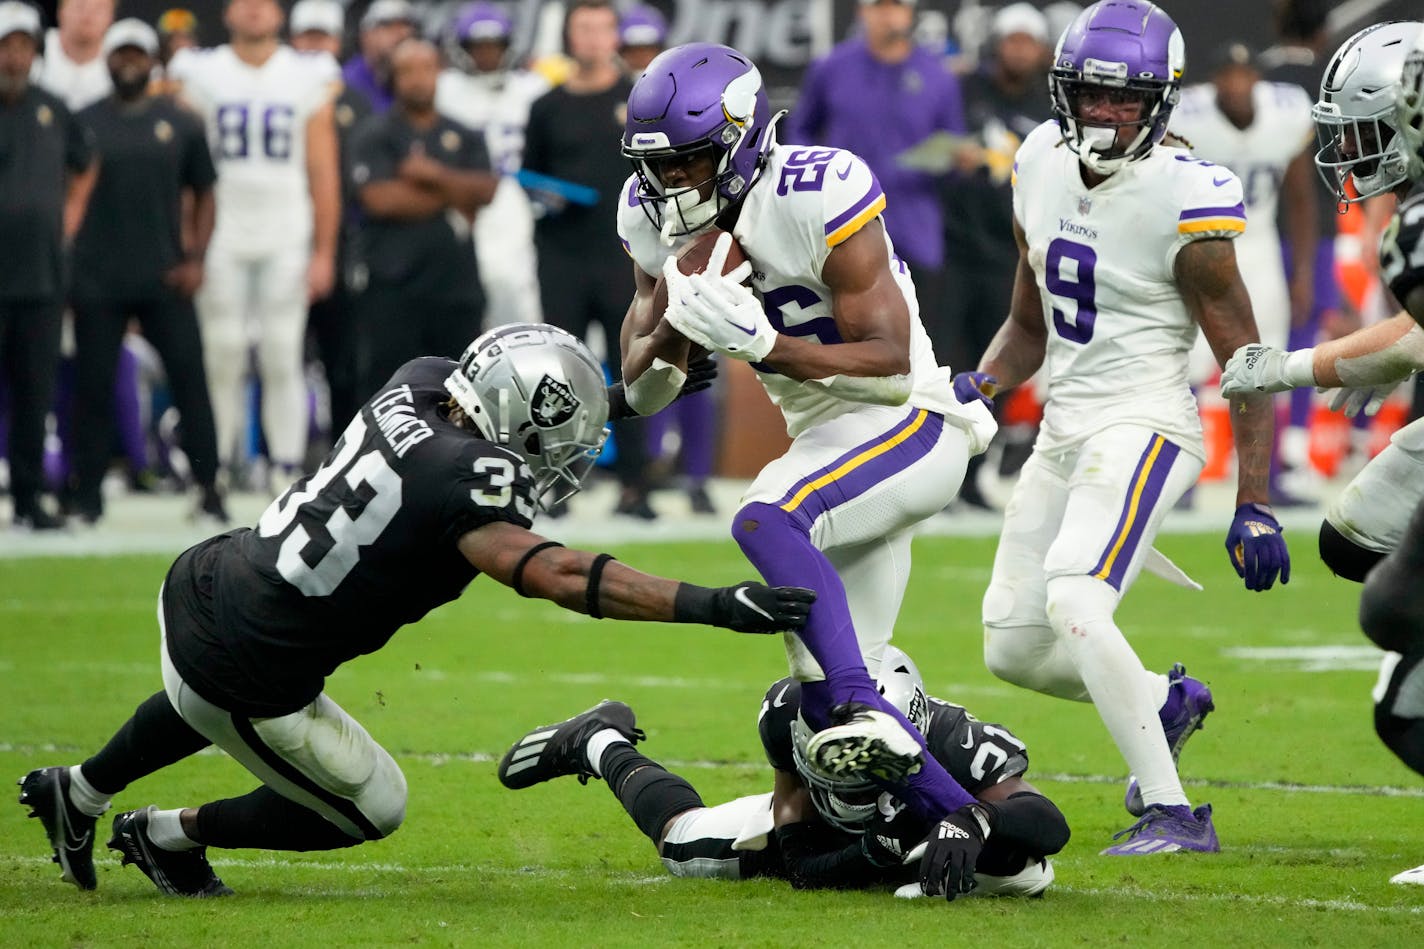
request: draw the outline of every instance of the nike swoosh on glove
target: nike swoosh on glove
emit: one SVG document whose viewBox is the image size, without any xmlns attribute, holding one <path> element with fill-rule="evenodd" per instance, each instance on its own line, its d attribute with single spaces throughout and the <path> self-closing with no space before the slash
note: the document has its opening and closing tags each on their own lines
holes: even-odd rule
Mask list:
<svg viewBox="0 0 1424 949">
<path fill-rule="evenodd" d="M 1377 385 L 1361 387 L 1346 387 L 1330 390 L 1317 387 L 1318 392 L 1329 393 L 1329 408 L 1333 411 L 1342 411 L 1348 418 L 1354 418 L 1362 413 L 1366 416 L 1373 416 L 1377 413 L 1389 396 L 1399 385 L 1400 381 Z"/>
<path fill-rule="evenodd" d="M 980 372 L 962 372 L 953 376 L 952 389 L 957 400 L 964 405 L 976 400 L 981 402 L 992 411 L 993 407 L 993 398 L 996 394 L 998 386 L 997 379 L 991 375 Z"/>
<path fill-rule="evenodd" d="M 1259 591 L 1271 589 L 1278 574 L 1283 585 L 1288 583 L 1290 575 L 1290 558 L 1283 536 L 1283 529 L 1269 508 L 1248 502 L 1238 507 L 1226 540 L 1226 548 L 1233 566 L 1248 590 Z"/>
<path fill-rule="evenodd" d="M 971 803 L 950 814 L 931 830 L 920 866 L 920 885 L 924 893 L 929 896 L 942 895 L 949 901 L 972 891 L 976 885 L 974 873 L 979 856 L 990 830 L 989 821 L 978 805 Z"/>
<path fill-rule="evenodd" d="M 808 618 L 810 609 L 816 598 L 815 590 L 799 587 L 770 587 L 758 582 L 748 581 L 734 586 L 721 588 L 715 592 L 720 618 L 717 624 L 744 633 L 766 634 L 800 631 Z"/>
<path fill-rule="evenodd" d="M 725 245 L 730 246 L 731 235 L 724 235 L 718 239 L 704 272 L 685 276 L 677 269 L 676 258 L 669 257 L 663 266 L 663 277 L 668 293 L 668 304 L 663 316 L 678 332 L 704 348 L 744 361 L 757 362 L 764 360 L 775 344 L 777 335 L 753 292 L 741 283 L 751 274 L 752 264 L 747 260 L 727 274 L 719 275 L 720 267 L 726 256 Z"/>
</svg>

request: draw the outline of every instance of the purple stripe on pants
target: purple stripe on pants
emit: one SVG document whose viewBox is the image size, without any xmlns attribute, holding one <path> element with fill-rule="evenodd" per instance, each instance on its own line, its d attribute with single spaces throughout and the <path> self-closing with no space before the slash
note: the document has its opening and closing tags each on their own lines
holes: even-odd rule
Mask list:
<svg viewBox="0 0 1424 949">
<path fill-rule="evenodd" d="M 790 504 L 805 487 L 825 477 L 863 454 L 899 437 L 908 429 L 915 428 L 914 432 L 891 448 L 863 461 L 834 479 L 805 495 L 800 502 L 789 510 L 790 515 L 808 531 L 816 519 L 827 511 L 860 495 L 927 456 L 938 443 L 944 424 L 944 417 L 926 410 L 917 409 L 890 430 L 867 441 L 844 453 L 833 462 L 796 482 L 777 503 L 780 508 Z"/>
<path fill-rule="evenodd" d="M 1131 488 L 1109 542 L 1092 575 L 1105 580 L 1115 589 L 1120 591 L 1125 574 L 1160 496 L 1171 468 L 1180 452 L 1180 448 L 1160 435 L 1155 435 L 1141 456 L 1130 481 Z M 1154 447 L 1158 451 L 1153 458 Z"/>
</svg>

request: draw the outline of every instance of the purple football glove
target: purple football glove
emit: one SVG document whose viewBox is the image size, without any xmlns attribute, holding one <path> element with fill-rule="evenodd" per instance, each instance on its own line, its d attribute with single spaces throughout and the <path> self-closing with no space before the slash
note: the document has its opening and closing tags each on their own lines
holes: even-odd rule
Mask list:
<svg viewBox="0 0 1424 949">
<path fill-rule="evenodd" d="M 953 377 L 952 388 L 955 396 L 962 405 L 977 400 L 981 402 L 992 411 L 993 407 L 993 397 L 997 391 L 997 379 L 989 374 L 978 372 L 960 372 Z"/>
<path fill-rule="evenodd" d="M 1278 574 L 1283 585 L 1288 583 L 1290 574 L 1289 553 L 1283 537 L 1283 529 L 1268 507 L 1248 502 L 1238 507 L 1226 540 L 1226 546 L 1231 561 L 1239 576 L 1243 578 L 1247 589 L 1261 591 L 1271 588 Z"/>
</svg>

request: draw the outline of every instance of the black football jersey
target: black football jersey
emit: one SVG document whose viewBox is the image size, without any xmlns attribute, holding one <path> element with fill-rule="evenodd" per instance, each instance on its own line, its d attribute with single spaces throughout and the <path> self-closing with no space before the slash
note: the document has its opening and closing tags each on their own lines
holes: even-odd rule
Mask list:
<svg viewBox="0 0 1424 949">
<path fill-rule="evenodd" d="M 930 752 L 954 779 L 970 793 L 975 794 L 1008 778 L 1024 774 L 1028 767 L 1027 747 L 1004 726 L 980 721 L 961 706 L 932 697 L 928 699 L 930 719 L 925 738 Z M 792 749 L 792 724 L 799 713 L 800 683 L 785 677 L 773 684 L 765 695 L 759 719 L 759 730 L 769 763 L 778 770 L 794 773 L 796 769 Z"/>
<path fill-rule="evenodd" d="M 457 542 L 468 531 L 499 520 L 530 527 L 534 511 L 532 473 L 519 456 L 449 422 L 441 405 L 450 397 L 442 384 L 457 364 L 447 359 L 426 357 L 408 362 L 363 406 L 317 472 L 297 482 L 267 508 L 255 528 L 237 530 L 205 542 L 180 556 L 169 576 L 169 649 L 180 674 L 201 694 L 220 706 L 254 715 L 286 713 L 306 705 L 322 690 L 324 678 L 342 662 L 381 648 L 399 627 L 456 598 L 478 573 L 458 551 Z"/>
<path fill-rule="evenodd" d="M 1399 208 L 1381 238 L 1380 258 L 1381 272 L 1395 298 L 1402 304 L 1413 290 L 1424 283 L 1424 188 L 1415 188 Z"/>
</svg>

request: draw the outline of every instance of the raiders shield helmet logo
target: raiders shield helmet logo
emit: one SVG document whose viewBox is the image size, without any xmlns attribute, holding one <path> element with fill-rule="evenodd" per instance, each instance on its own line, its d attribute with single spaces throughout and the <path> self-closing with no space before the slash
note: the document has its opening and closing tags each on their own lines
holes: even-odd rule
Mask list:
<svg viewBox="0 0 1424 949">
<path fill-rule="evenodd" d="M 553 428 L 568 422 L 573 416 L 580 403 L 569 386 L 554 379 L 548 375 L 544 375 L 538 385 L 530 403 L 531 417 L 536 426 L 543 428 Z"/>
</svg>

